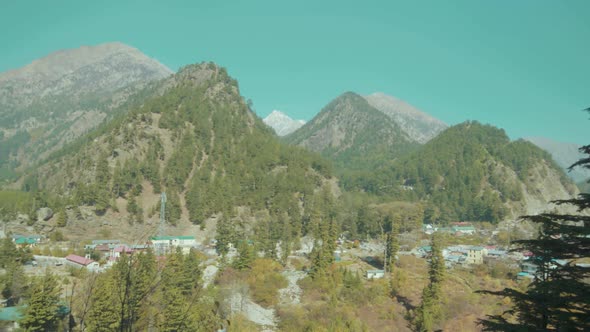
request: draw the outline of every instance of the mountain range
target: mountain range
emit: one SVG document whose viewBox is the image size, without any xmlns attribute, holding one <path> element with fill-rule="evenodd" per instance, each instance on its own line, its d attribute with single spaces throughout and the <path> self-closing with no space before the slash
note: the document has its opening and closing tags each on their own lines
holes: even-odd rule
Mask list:
<svg viewBox="0 0 590 332">
<path fill-rule="evenodd" d="M 68 209 L 69 230 L 82 236 L 96 225 L 96 218 L 127 221 L 139 232 L 158 221 L 160 192 L 167 193 L 166 218 L 168 227 L 206 225 L 213 220 L 218 233 L 231 238 L 243 233 L 261 232 L 271 242 L 281 238 L 287 242 L 317 227 L 318 222 L 334 214 L 334 201 L 342 191 L 365 194 L 379 202 L 408 201 L 418 207 L 429 221 L 476 220 L 494 221 L 540 210 L 552 199 L 572 197 L 577 191 L 547 153 L 525 141 L 510 141 L 502 129 L 469 121 L 452 127 L 401 100 L 381 93 L 365 96 L 349 91 L 335 98 L 307 123 L 293 120 L 282 112 L 274 111 L 263 121 L 257 117 L 240 94 L 237 82 L 224 68 L 210 62 L 185 66 L 175 73 L 131 47 L 117 43 L 58 52 L 15 71 L 0 74 L 0 148 L 2 152 L 0 163 L 11 186 L 58 195 L 59 206 L 90 207 L 93 216 L 88 220 Z"/>
<path fill-rule="evenodd" d="M 208 220 L 215 219 L 214 225 L 221 234 L 216 238 L 237 236 L 237 232 L 253 232 L 251 221 L 255 212 L 266 211 L 256 216 L 258 223 L 270 217 L 280 218 L 290 226 L 288 233 L 276 230 L 285 239 L 302 233 L 301 219 L 317 190 L 337 186 L 331 181 L 330 168 L 326 162 L 302 149 L 281 144 L 276 136 L 249 108 L 239 92 L 237 82 L 227 74 L 226 70 L 212 63 L 202 63 L 184 67 L 177 73 L 156 83 L 150 94 L 145 96 L 139 104 L 113 120 L 102 125 L 85 139 L 65 148 L 62 153 L 52 156 L 28 174 L 26 183 L 38 190 L 57 193 L 74 206 L 92 206 L 96 214 L 110 220 L 127 220 L 132 227 L 129 232 L 145 232 L 143 224 L 157 222 L 161 193 L 166 192 L 166 222 L 169 227 L 199 225 L 204 228 Z M 90 231 L 92 223 L 74 223 L 71 231 L 81 235 Z M 283 224 L 272 227 L 288 227 Z"/>
<path fill-rule="evenodd" d="M 120 43 L 108 43 L 96 46 L 84 46 L 77 49 L 62 50 L 35 61 L 24 67 L 6 72 L 0 74 L 0 152 L 0 166 L 5 176 L 45 158 L 65 145 L 93 129 L 102 122 L 113 116 L 119 110 L 124 110 L 129 107 L 128 102 L 151 82 L 165 78 L 172 73 L 170 69 L 145 55 L 136 49 Z"/>
</svg>

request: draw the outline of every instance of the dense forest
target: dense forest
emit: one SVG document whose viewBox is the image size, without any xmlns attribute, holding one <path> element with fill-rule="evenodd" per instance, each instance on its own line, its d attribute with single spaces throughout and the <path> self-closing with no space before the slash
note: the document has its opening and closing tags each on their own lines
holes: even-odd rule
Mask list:
<svg viewBox="0 0 590 332">
<path fill-rule="evenodd" d="M 371 106 L 364 97 L 352 92 L 346 92 L 328 104 L 309 122 L 293 133 L 283 139 L 290 144 L 303 146 L 310 150 L 318 152 L 324 157 L 332 161 L 337 169 L 358 170 L 372 170 L 389 161 L 417 148 L 419 144 L 412 141 L 396 122 L 380 111 Z"/>
<path fill-rule="evenodd" d="M 228 76 L 225 70 L 211 63 L 187 66 L 173 77 L 162 82 L 160 88 L 140 106 L 101 127 L 85 139 L 53 155 L 48 162 L 25 177 L 25 190 L 57 193 L 62 199 L 61 205 L 90 205 L 100 215 L 111 209 L 117 209 L 116 200 L 123 199 L 127 202 L 124 208 L 130 214 L 129 222 L 141 223 L 145 217 L 159 211 L 159 206 L 143 206 L 140 199 L 142 194 L 157 194 L 167 192 L 166 221 L 173 226 L 178 223 L 184 209 L 188 212 L 187 218 L 194 224 L 203 224 L 203 220 L 219 214 L 218 232 L 230 242 L 237 238 L 238 233 L 249 228 L 234 220 L 238 217 L 236 207 L 247 207 L 252 211 L 266 211 L 266 219 L 282 225 L 278 233 L 285 240 L 290 241 L 307 231 L 310 207 L 318 190 L 329 185 L 332 174 L 331 164 L 317 155 L 296 147 L 285 145 L 255 116 L 239 93 L 237 82 Z M 145 193 L 147 182 L 151 186 L 150 193 Z"/>
<path fill-rule="evenodd" d="M 448 129 L 416 151 L 389 162 L 376 171 L 346 171 L 342 177 L 343 186 L 348 190 L 360 190 L 377 195 L 394 198 L 398 200 L 423 201 L 427 204 L 425 220 L 430 222 L 460 220 L 500 221 L 507 213 L 504 203 L 511 201 L 520 201 L 523 197 L 522 184 L 527 185 L 531 183 L 530 172 L 534 167 L 544 164 L 560 173 L 562 184 L 567 185 L 569 181 L 547 153 L 527 141 L 521 140 L 511 142 L 502 129 L 474 122 L 466 122 Z"/>
</svg>

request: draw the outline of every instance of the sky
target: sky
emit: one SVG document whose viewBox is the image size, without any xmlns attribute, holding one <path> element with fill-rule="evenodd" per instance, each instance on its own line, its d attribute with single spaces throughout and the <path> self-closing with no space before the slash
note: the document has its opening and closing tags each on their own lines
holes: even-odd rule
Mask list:
<svg viewBox="0 0 590 332">
<path fill-rule="evenodd" d="M 367 95 L 378 91 L 400 98 L 451 125 L 468 120 L 475 120 L 504 128 L 511 138 L 541 136 L 561 141 L 590 144 L 590 114 L 582 111 L 590 105 L 590 0 L 523 0 L 381 1 L 304 1 L 231 1 L 227 0 L 207 1 L 59 1 L 0 0 L 0 72 L 20 67 L 57 50 L 117 41 L 133 46 L 174 70 L 191 63 L 213 61 L 227 69 L 239 82 L 242 96 L 252 99 L 258 116 L 264 117 L 276 108 L 294 118 L 309 120 L 334 98 L 347 90 Z"/>
</svg>

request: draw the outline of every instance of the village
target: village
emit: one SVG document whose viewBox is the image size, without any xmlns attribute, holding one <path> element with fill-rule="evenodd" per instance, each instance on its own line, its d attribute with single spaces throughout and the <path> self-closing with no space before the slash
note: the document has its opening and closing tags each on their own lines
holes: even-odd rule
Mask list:
<svg viewBox="0 0 590 332">
<path fill-rule="evenodd" d="M 94 239 L 80 248 L 72 248 L 66 243 L 62 242 L 62 255 L 45 255 L 43 248 L 52 245 L 51 241 L 40 235 L 32 235 L 12 234 L 11 239 L 18 248 L 29 248 L 34 255 L 34 260 L 28 263 L 32 267 L 67 266 L 75 268 L 84 268 L 93 272 L 101 272 L 111 267 L 123 255 L 139 254 L 151 248 L 157 256 L 177 250 L 187 253 L 191 250 L 198 250 L 210 259 L 206 262 L 213 262 L 218 258 L 214 239 L 204 243 L 194 236 L 188 235 L 153 236 L 143 243 L 129 244 L 117 239 Z M 533 278 L 536 270 L 535 264 L 530 262 L 531 252 L 510 251 L 509 247 L 486 243 L 477 244 L 452 244 L 445 247 L 443 253 L 447 268 L 459 266 L 466 267 L 483 264 L 490 261 L 505 261 L 518 272 L 517 278 Z M 334 254 L 335 262 L 358 259 L 370 263 L 361 270 L 367 279 L 384 277 L 385 271 L 381 268 L 385 247 L 380 241 L 374 240 L 363 241 L 340 238 L 337 242 L 338 248 Z M 448 233 L 454 239 L 469 238 L 477 233 L 476 227 L 470 222 L 456 222 L 447 227 L 438 227 L 428 224 L 423 225 L 422 233 L 424 238 L 436 232 Z M 419 258 L 428 259 L 431 248 L 428 244 L 428 240 L 422 239 L 413 247 L 403 246 L 397 255 L 412 255 Z M 306 258 L 311 252 L 313 245 L 309 239 L 303 237 L 301 248 L 292 253 L 293 257 Z M 236 254 L 235 248 L 230 245 L 229 260 Z M 409 236 L 409 234 L 403 234 L 399 237 Z M 371 265 L 375 269 L 368 269 Z"/>
<path fill-rule="evenodd" d="M 232 244 L 224 257 L 217 253 L 215 239 L 201 239 L 191 235 L 164 235 L 152 236 L 140 243 L 127 243 L 119 239 L 94 239 L 83 242 L 56 241 L 40 235 L 9 234 L 9 237 L 16 247 L 31 251 L 33 259 L 25 263 L 24 270 L 27 275 L 42 275 L 47 270 L 66 279 L 75 274 L 77 270 L 86 270 L 91 273 L 101 273 L 113 267 L 121 257 L 141 254 L 151 249 L 158 258 L 177 250 L 186 254 L 195 250 L 201 258 L 202 276 L 204 288 L 213 283 L 219 271 L 238 255 L 237 249 Z M 502 266 L 504 275 L 516 281 L 532 280 L 537 272 L 537 268 L 531 252 L 510 250 L 510 246 L 496 243 L 493 239 L 498 236 L 498 231 L 467 222 L 456 222 L 444 227 L 426 224 L 421 229 L 399 235 L 401 246 L 395 258 L 398 262 L 405 256 L 415 260 L 428 261 L 431 254 L 430 238 L 433 233 L 438 232 L 442 233 L 446 239 L 442 252 L 447 270 L 460 269 L 467 271 L 483 268 L 491 274 L 494 267 Z M 364 277 L 365 282 L 386 278 L 388 274 L 384 267 L 385 244 L 382 240 L 374 239 L 363 240 L 346 238 L 343 233 L 336 242 L 336 249 L 334 253 L 334 264 Z M 309 274 L 309 259 L 314 245 L 313 239 L 307 236 L 300 239 L 300 245 L 291 252 L 285 264 L 283 274 L 289 281 L 289 286 L 281 292 L 296 302 L 301 294 L 301 289 L 296 283 Z M 252 302 L 248 306 L 253 313 L 248 318 L 261 325 L 268 325 L 272 323 L 273 312 L 263 308 Z M 15 323 L 20 316 L 5 300 L 1 300 L 0 321 Z M 67 286 L 62 296 L 67 297 Z"/>
</svg>

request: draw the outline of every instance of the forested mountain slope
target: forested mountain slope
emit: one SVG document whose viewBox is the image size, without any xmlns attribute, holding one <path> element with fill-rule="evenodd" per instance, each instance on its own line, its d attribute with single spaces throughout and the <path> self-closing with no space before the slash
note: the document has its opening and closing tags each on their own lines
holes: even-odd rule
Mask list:
<svg viewBox="0 0 590 332">
<path fill-rule="evenodd" d="M 335 165 L 341 169 L 371 169 L 378 166 L 385 160 L 391 160 L 419 146 L 389 117 L 373 107 L 361 96 L 351 91 L 343 94 L 331 102 L 317 115 L 309 122 L 293 133 L 285 137 L 286 142 L 304 147 L 310 150 L 318 152 L 323 156 L 334 161 Z"/>
<path fill-rule="evenodd" d="M 171 77 L 161 82 L 144 104 L 102 127 L 83 141 L 60 152 L 28 177 L 26 182 L 41 190 L 60 193 L 71 204 L 93 206 L 98 215 L 114 210 L 128 216 L 130 222 L 141 223 L 159 211 L 157 194 L 163 191 L 167 193 L 166 220 L 170 226 L 176 224 L 182 219 L 198 225 L 213 215 L 223 215 L 216 227 L 228 227 L 222 233 L 228 237 L 235 233 L 230 229 L 240 223 L 232 221 L 238 214 L 236 207 L 244 207 L 252 211 L 267 211 L 275 223 L 274 236 L 294 237 L 304 231 L 303 225 L 315 192 L 330 183 L 330 165 L 319 157 L 300 148 L 283 145 L 270 130 L 248 107 L 240 95 L 237 82 L 228 75 L 225 70 L 212 63 L 187 66 Z"/>
<path fill-rule="evenodd" d="M 473 220 L 497 221 L 509 216 L 516 216 L 526 213 L 533 213 L 545 207 L 550 200 L 567 198 L 576 192 L 576 188 L 546 152 L 526 141 L 520 140 L 511 142 L 502 129 L 473 122 L 465 122 L 448 129 L 413 153 L 395 160 L 375 172 L 360 172 L 343 179 L 346 188 L 352 190 L 361 190 L 402 200 L 420 200 L 428 203 L 425 219 L 434 221 Z"/>
<path fill-rule="evenodd" d="M 125 109 L 129 99 L 151 82 L 156 81 L 168 76 L 172 73 L 168 68 L 143 54 L 139 50 L 120 43 L 109 43 L 96 46 L 86 46 L 76 49 L 57 51 L 22 68 L 0 73 L 0 177 L 8 178 L 15 175 L 13 171 L 20 169 L 46 157 L 53 152 L 91 130 L 121 109 Z"/>
</svg>

